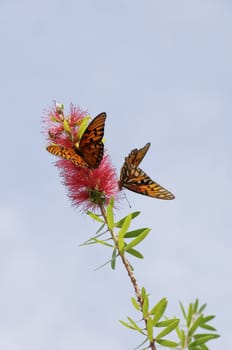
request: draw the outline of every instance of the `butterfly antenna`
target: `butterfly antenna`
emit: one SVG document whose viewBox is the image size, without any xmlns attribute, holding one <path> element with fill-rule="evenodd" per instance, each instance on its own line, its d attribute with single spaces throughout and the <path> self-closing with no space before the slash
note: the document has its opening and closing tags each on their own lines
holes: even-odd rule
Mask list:
<svg viewBox="0 0 232 350">
<path fill-rule="evenodd" d="M 123 192 L 124 196 L 128 204 L 129 208 L 133 208 L 132 207 L 124 191 Z"/>
</svg>

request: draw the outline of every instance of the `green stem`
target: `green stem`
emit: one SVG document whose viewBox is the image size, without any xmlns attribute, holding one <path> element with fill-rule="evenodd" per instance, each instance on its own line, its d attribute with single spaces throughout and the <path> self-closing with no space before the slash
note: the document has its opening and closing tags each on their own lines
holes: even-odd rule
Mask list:
<svg viewBox="0 0 232 350">
<path fill-rule="evenodd" d="M 109 228 L 109 227 L 106 214 L 105 209 L 103 205 L 100 205 L 100 207 L 101 213 L 104 219 L 110 233 L 113 241 L 117 250 L 118 254 L 119 255 L 126 270 L 133 286 L 135 291 L 135 294 L 142 310 L 143 302 L 141 291 L 136 278 L 130 264 L 125 255 L 125 254 L 120 252 L 118 248 L 118 240 L 117 236 L 114 232 L 113 229 Z M 151 350 L 157 350 L 155 344 L 155 340 L 153 340 L 150 344 L 150 346 Z M 147 326 L 147 320 L 145 319 L 144 318 L 145 326 Z"/>
</svg>

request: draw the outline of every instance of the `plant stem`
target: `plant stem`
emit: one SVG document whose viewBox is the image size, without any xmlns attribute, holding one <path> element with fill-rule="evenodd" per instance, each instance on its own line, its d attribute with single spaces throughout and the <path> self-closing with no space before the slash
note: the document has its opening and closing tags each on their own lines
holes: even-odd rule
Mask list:
<svg viewBox="0 0 232 350">
<path fill-rule="evenodd" d="M 118 246 L 118 241 L 117 237 L 114 232 L 113 229 L 110 229 L 108 223 L 104 206 L 100 204 L 100 207 L 101 213 L 104 219 L 113 240 L 116 248 L 124 266 L 127 272 L 135 291 L 135 294 L 137 298 L 138 303 L 139 303 L 142 311 L 143 301 L 143 300 L 140 288 L 131 266 L 125 255 L 119 251 Z M 150 344 L 150 346 L 151 350 L 157 350 L 155 344 L 155 340 L 153 340 Z M 144 317 L 145 326 L 147 326 L 147 321 Z"/>
</svg>

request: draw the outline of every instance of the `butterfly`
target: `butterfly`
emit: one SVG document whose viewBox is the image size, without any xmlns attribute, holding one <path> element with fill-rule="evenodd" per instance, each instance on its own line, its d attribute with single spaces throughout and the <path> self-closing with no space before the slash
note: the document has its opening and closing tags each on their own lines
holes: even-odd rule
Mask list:
<svg viewBox="0 0 232 350">
<path fill-rule="evenodd" d="M 64 146 L 51 144 L 47 147 L 47 151 L 55 155 L 70 161 L 76 165 L 82 167 L 86 167 L 95 169 L 99 166 L 104 154 L 104 145 L 102 140 L 104 133 L 104 129 L 106 117 L 106 113 L 102 112 L 93 119 L 88 126 L 84 132 L 77 147 L 76 144 L 73 148 L 69 148 Z"/>
<path fill-rule="evenodd" d="M 125 159 L 124 163 L 121 169 L 119 184 L 120 188 L 124 187 L 127 189 L 137 193 L 160 199 L 169 200 L 176 198 L 173 194 L 151 179 L 142 169 L 138 168 L 138 166 L 146 154 L 150 146 L 150 143 L 147 143 L 143 148 L 139 149 L 133 149 L 130 153 Z"/>
</svg>

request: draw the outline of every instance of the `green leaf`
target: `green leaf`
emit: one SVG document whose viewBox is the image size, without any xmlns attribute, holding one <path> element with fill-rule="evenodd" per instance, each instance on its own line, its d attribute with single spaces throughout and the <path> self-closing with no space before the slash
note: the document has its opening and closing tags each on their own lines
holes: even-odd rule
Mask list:
<svg viewBox="0 0 232 350">
<path fill-rule="evenodd" d="M 199 326 L 200 328 L 205 329 L 212 331 L 216 331 L 217 329 L 215 327 L 205 324 L 203 324 Z"/>
<path fill-rule="evenodd" d="M 199 308 L 198 313 L 202 313 L 202 311 L 206 308 L 207 304 L 204 304 Z"/>
<path fill-rule="evenodd" d="M 123 252 L 125 247 L 124 236 L 128 229 L 130 225 L 132 218 L 130 213 L 125 219 L 120 230 L 119 229 L 118 238 L 118 247 L 121 254 Z"/>
<path fill-rule="evenodd" d="M 104 222 L 96 232 L 96 234 L 99 234 L 104 227 L 105 225 L 105 224 Z M 100 234 L 101 235 L 107 232 L 108 232 L 108 228 L 106 231 Z"/>
<path fill-rule="evenodd" d="M 148 313 L 149 305 L 149 300 L 147 294 L 143 300 L 142 309 L 143 313 L 143 317 L 146 318 Z"/>
<path fill-rule="evenodd" d="M 68 120 L 66 119 L 64 119 L 63 124 L 65 132 L 67 132 L 70 136 L 71 132 L 71 131 Z"/>
<path fill-rule="evenodd" d="M 141 349 L 140 349 L 148 340 L 147 336 L 144 341 L 135 348 L 134 350 L 139 350 L 137 349 L 144 350 L 151 348 L 150 347 L 150 345 L 148 345 L 148 347 Z"/>
<path fill-rule="evenodd" d="M 117 250 L 114 248 L 112 255 L 111 263 L 111 267 L 114 271 L 116 264 Z"/>
<path fill-rule="evenodd" d="M 185 320 L 187 319 L 187 316 L 184 308 L 182 303 L 180 301 L 179 304 L 181 308 L 182 313 Z"/>
<path fill-rule="evenodd" d="M 181 340 L 181 331 L 178 325 L 176 328 L 176 332 L 179 339 Z M 157 322 L 156 327 L 158 327 L 158 323 Z M 161 321 L 160 323 L 162 323 Z"/>
<path fill-rule="evenodd" d="M 156 325 L 154 326 L 159 327 L 166 327 L 167 326 L 175 320 L 180 320 L 176 318 L 172 318 L 174 319 L 170 319 L 156 323 Z"/>
<path fill-rule="evenodd" d="M 210 316 L 203 317 L 202 322 L 201 324 L 206 323 L 211 320 L 215 318 L 215 316 L 213 315 L 208 315 Z"/>
<path fill-rule="evenodd" d="M 218 334 L 200 334 L 198 335 L 194 335 L 195 341 L 194 341 L 189 345 L 192 347 L 203 344 L 209 341 L 210 340 L 215 339 L 221 336 L 217 335 Z"/>
<path fill-rule="evenodd" d="M 130 248 L 132 249 L 127 250 L 127 254 L 128 253 L 138 258 L 143 259 L 143 255 L 138 251 L 134 249 Z"/>
<path fill-rule="evenodd" d="M 146 295 L 147 295 L 146 290 L 143 286 L 141 291 L 142 299 L 145 299 Z"/>
<path fill-rule="evenodd" d="M 98 216 L 100 215 L 96 215 L 96 214 L 89 211 L 87 211 L 87 215 L 88 215 L 93 219 L 96 221 L 101 222 L 99 223 L 104 223 L 104 220 L 103 219 Z"/>
<path fill-rule="evenodd" d="M 120 228 L 122 227 L 123 223 L 127 217 L 126 215 L 125 217 L 120 220 L 116 223 L 115 222 L 115 227 Z M 141 213 L 138 211 L 134 212 L 133 212 L 130 214 L 132 218 L 133 219 L 139 215 Z"/>
<path fill-rule="evenodd" d="M 153 320 L 153 326 L 156 326 L 157 322 L 160 320 L 164 313 L 166 309 L 168 303 L 166 298 L 162 298 L 152 309 L 150 312 L 151 315 L 154 315 Z"/>
<path fill-rule="evenodd" d="M 179 344 L 173 341 L 162 339 L 158 339 L 160 340 L 156 340 L 157 343 L 165 347 L 173 348 L 178 347 Z"/>
<path fill-rule="evenodd" d="M 135 328 L 131 326 L 132 325 L 124 321 L 120 320 L 118 321 L 124 326 L 133 330 L 135 330 Z"/>
<path fill-rule="evenodd" d="M 145 232 L 143 231 L 149 228 L 140 228 L 142 229 L 137 229 L 132 231 L 128 231 L 125 235 L 124 238 L 133 238 L 138 236 L 142 233 Z"/>
<path fill-rule="evenodd" d="M 143 240 L 144 240 L 150 231 L 150 229 L 145 229 L 143 233 L 142 233 L 127 245 L 125 250 L 127 251 L 127 249 L 130 249 L 137 245 Z"/>
<path fill-rule="evenodd" d="M 113 259 L 111 259 L 109 260 L 103 264 L 94 269 L 94 271 L 96 271 L 111 263 L 111 260 Z"/>
<path fill-rule="evenodd" d="M 156 340 L 160 339 L 171 332 L 176 328 L 179 323 L 179 319 L 175 319 L 174 321 L 163 330 L 156 336 Z"/>
<path fill-rule="evenodd" d="M 86 129 L 90 119 L 92 118 L 89 116 L 88 116 L 84 118 L 79 126 L 78 131 L 78 138 L 80 139 L 82 136 L 85 130 Z"/>
<path fill-rule="evenodd" d="M 199 304 L 199 300 L 197 298 L 193 306 L 193 313 L 196 314 L 197 313 L 197 309 Z"/>
<path fill-rule="evenodd" d="M 97 238 L 93 238 L 91 239 L 97 243 L 104 245 L 111 248 L 114 248 L 114 245 L 108 243 L 103 240 L 95 239 Z"/>
<path fill-rule="evenodd" d="M 184 331 L 185 330 L 181 329 L 181 346 L 184 347 L 185 345 L 186 340 L 186 336 Z"/>
<path fill-rule="evenodd" d="M 114 226 L 113 208 L 114 204 L 114 200 L 115 199 L 111 198 L 109 204 L 106 209 L 106 211 L 107 223 L 110 230 L 112 230 Z"/>
<path fill-rule="evenodd" d="M 199 326 L 202 320 L 203 316 L 204 315 L 200 315 L 193 323 L 190 328 L 188 332 L 188 336 L 192 336 L 195 331 Z"/>
<path fill-rule="evenodd" d="M 139 312 L 140 310 L 140 306 L 136 299 L 133 297 L 131 299 L 132 303 L 136 310 L 137 309 Z"/>
<path fill-rule="evenodd" d="M 153 322 L 151 318 L 148 318 L 147 321 L 147 326 L 146 324 L 148 338 L 150 342 L 152 342 L 154 338 L 153 333 Z"/>
<path fill-rule="evenodd" d="M 187 319 L 187 325 L 188 329 L 190 325 L 191 324 L 193 312 L 193 307 L 191 302 L 189 305 Z"/>
<path fill-rule="evenodd" d="M 134 328 L 135 329 L 141 333 L 141 334 L 145 335 L 144 331 L 137 325 L 135 321 L 134 321 L 129 317 L 127 317 L 131 324 Z"/>
<path fill-rule="evenodd" d="M 210 337 L 212 339 L 220 337 L 221 336 L 217 334 L 203 333 L 198 333 L 200 334 L 195 334 L 194 337 L 196 339 L 201 339 L 206 337 Z"/>
</svg>

